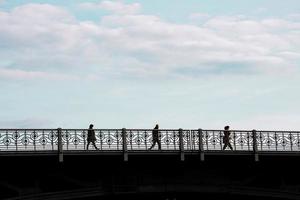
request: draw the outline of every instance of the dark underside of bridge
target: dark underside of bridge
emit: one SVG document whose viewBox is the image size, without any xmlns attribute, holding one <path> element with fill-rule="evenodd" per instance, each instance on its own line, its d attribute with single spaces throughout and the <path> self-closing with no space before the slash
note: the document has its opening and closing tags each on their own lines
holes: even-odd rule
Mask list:
<svg viewBox="0 0 300 200">
<path fill-rule="evenodd" d="M 129 160 L 125 163 L 122 155 L 64 155 L 64 163 L 59 163 L 57 155 L 19 156 L 0 156 L 1 165 L 0 186 L 0 199 L 18 199 L 31 200 L 35 199 L 48 200 L 72 199 L 70 200 L 121 199 L 128 198 L 133 199 L 203 199 L 207 200 L 229 198 L 233 200 L 238 199 L 261 199 L 265 200 L 300 199 L 300 156 L 260 156 L 260 161 L 255 163 L 253 155 L 211 155 L 205 156 L 205 161 L 200 161 L 200 155 L 185 155 L 185 161 L 180 161 L 180 155 L 150 155 L 146 154 L 140 155 L 129 155 Z"/>
</svg>

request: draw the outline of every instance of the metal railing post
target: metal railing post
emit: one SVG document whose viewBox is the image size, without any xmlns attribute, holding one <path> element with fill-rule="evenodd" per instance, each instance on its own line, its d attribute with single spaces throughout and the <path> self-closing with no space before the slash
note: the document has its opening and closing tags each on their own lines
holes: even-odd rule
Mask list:
<svg viewBox="0 0 300 200">
<path fill-rule="evenodd" d="M 123 146 L 123 151 L 124 161 L 128 161 L 128 157 L 127 144 L 126 129 L 127 128 L 123 128 L 122 131 L 122 139 L 123 143 L 122 148 Z"/>
<path fill-rule="evenodd" d="M 184 161 L 185 159 L 184 150 L 183 135 L 183 131 L 180 127 L 179 132 L 179 140 L 180 154 L 181 161 Z"/>
<path fill-rule="evenodd" d="M 36 136 L 37 138 L 36 134 L 36 130 L 34 130 L 33 133 L 33 141 L 34 151 L 36 151 Z"/>
<path fill-rule="evenodd" d="M 252 130 L 253 144 L 253 150 L 255 158 L 256 163 L 258 160 L 259 162 L 259 157 L 257 151 L 258 151 L 257 142 L 257 137 L 256 130 Z"/>
<path fill-rule="evenodd" d="M 15 146 L 17 152 L 18 150 L 17 140 L 18 138 L 18 132 L 16 129 L 14 137 L 15 142 Z"/>
<path fill-rule="evenodd" d="M 199 145 L 200 159 L 202 161 L 204 161 L 204 154 L 203 141 L 202 140 L 203 136 L 202 129 L 198 129 L 198 133 Z"/>
<path fill-rule="evenodd" d="M 57 129 L 58 141 L 58 150 L 59 158 L 59 162 L 63 162 L 63 151 L 62 136 L 62 129 L 60 128 Z"/>
</svg>

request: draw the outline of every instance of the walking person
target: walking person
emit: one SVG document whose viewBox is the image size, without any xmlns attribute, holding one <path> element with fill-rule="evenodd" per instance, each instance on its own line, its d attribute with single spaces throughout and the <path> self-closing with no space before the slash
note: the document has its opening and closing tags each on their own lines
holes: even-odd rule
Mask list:
<svg viewBox="0 0 300 200">
<path fill-rule="evenodd" d="M 233 150 L 232 145 L 230 143 L 230 134 L 231 134 L 229 130 L 229 126 L 225 126 L 224 129 L 223 144 L 224 142 L 223 150 L 225 150 L 227 146 L 232 150 Z"/>
<path fill-rule="evenodd" d="M 87 151 L 91 142 L 92 144 L 95 148 L 97 150 L 99 150 L 96 145 L 95 143 L 96 141 L 95 132 L 93 128 L 93 124 L 90 124 L 89 126 L 87 140 Z"/>
<path fill-rule="evenodd" d="M 159 126 L 157 123 L 155 127 L 152 131 L 152 142 L 153 142 L 151 147 L 148 149 L 150 150 L 154 147 L 157 142 L 158 146 L 158 149 L 161 150 L 161 144 L 159 136 Z"/>
</svg>

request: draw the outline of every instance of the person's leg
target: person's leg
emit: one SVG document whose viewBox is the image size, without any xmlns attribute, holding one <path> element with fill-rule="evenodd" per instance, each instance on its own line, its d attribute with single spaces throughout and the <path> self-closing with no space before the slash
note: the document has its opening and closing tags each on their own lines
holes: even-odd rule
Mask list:
<svg viewBox="0 0 300 200">
<path fill-rule="evenodd" d="M 228 142 L 228 145 L 231 150 L 233 150 L 233 149 L 232 145 Z"/>
<path fill-rule="evenodd" d="M 95 149 L 98 150 L 97 146 L 96 145 L 94 140 L 92 143 Z"/>
<path fill-rule="evenodd" d="M 226 140 L 225 143 L 223 147 L 223 150 L 225 150 L 228 145 L 228 142 Z"/>
<path fill-rule="evenodd" d="M 161 149 L 161 143 L 159 139 L 157 139 L 158 147 L 160 151 Z"/>
<path fill-rule="evenodd" d="M 90 144 L 90 141 L 88 141 L 87 146 L 86 150 L 87 148 L 87 151 Z"/>
<path fill-rule="evenodd" d="M 153 139 L 151 147 L 148 149 L 151 150 L 155 145 L 155 141 Z"/>
<path fill-rule="evenodd" d="M 156 137 L 152 138 L 152 145 L 149 150 L 150 150 L 155 146 L 156 142 L 156 138 L 154 138 Z"/>
<path fill-rule="evenodd" d="M 152 144 L 150 148 L 148 149 L 151 150 L 154 146 L 154 142 L 152 140 Z"/>
</svg>

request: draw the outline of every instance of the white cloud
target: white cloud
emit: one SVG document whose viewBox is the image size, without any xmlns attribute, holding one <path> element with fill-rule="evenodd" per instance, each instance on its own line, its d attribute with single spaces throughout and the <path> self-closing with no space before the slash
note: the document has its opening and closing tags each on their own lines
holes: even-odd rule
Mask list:
<svg viewBox="0 0 300 200">
<path fill-rule="evenodd" d="M 258 20 L 250 19 L 244 16 L 217 16 L 206 19 L 202 25 L 177 24 L 164 21 L 157 16 L 137 14 L 141 6 L 137 4 L 125 4 L 120 2 L 104 1 L 96 4 L 85 4 L 80 6 L 94 6 L 112 11 L 112 14 L 102 17 L 100 23 L 77 20 L 73 15 L 62 8 L 46 4 L 27 4 L 18 7 L 9 12 L 4 11 L 0 12 L 0 42 L 2 46 L 0 50 L 0 56 L 5 68 L 1 73 L 8 77 L 13 71 L 8 72 L 4 70 L 22 70 L 14 72 L 22 76 L 29 71 L 29 77 L 36 77 L 49 76 L 41 73 L 50 70 L 54 74 L 66 74 L 78 73 L 91 77 L 90 72 L 95 74 L 91 76 L 164 76 L 169 75 L 192 76 L 205 73 L 273 73 L 294 72 L 299 62 L 300 42 L 299 32 L 300 26 L 298 22 L 280 19 L 270 19 Z"/>
<path fill-rule="evenodd" d="M 300 116 L 300 115 L 294 114 L 290 114 L 282 113 L 284 114 L 276 113 L 275 114 L 269 115 L 261 114 L 254 117 L 249 117 L 249 118 L 234 122 L 236 126 L 237 127 L 233 127 L 233 129 L 246 129 L 253 130 L 251 129 L 262 130 L 270 130 L 270 127 L 272 127 L 272 130 L 281 130 L 294 131 L 298 131 L 300 128 L 299 124 Z"/>
<path fill-rule="evenodd" d="M 40 4 L 28 3 L 30 4 L 25 4 L 25 5 L 14 8 L 8 16 L 10 21 L 15 23 L 15 25 L 19 25 L 22 23 L 34 22 L 34 24 L 39 24 L 43 25 L 46 22 L 55 22 L 59 21 L 62 23 L 74 22 L 74 17 L 67 12 L 67 11 L 62 8 L 53 5 L 47 4 Z M 15 16 L 17 18 L 11 18 L 11 16 Z"/>
<path fill-rule="evenodd" d="M 291 20 L 300 21 L 300 13 L 292 13 L 294 14 L 289 14 L 287 18 L 287 19 Z"/>
<path fill-rule="evenodd" d="M 34 129 L 41 128 L 50 128 L 53 124 L 53 122 L 51 120 L 43 118 L 25 118 L 27 119 L 13 120 L 0 120 L 0 128 L 36 128 Z"/>
<path fill-rule="evenodd" d="M 67 75 L 55 73 L 51 73 L 34 71 L 25 71 L 16 69 L 10 70 L 12 69 L 1 69 L 0 67 L 0 78 L 3 79 L 9 79 L 28 80 L 32 79 L 37 80 L 41 79 L 44 80 L 79 80 L 79 77 L 72 75 Z"/>
<path fill-rule="evenodd" d="M 141 10 L 141 6 L 139 3 L 125 4 L 123 2 L 117 1 L 102 1 L 98 3 L 84 3 L 80 4 L 80 7 L 87 9 L 102 9 L 113 12 L 113 13 L 118 14 L 135 14 L 140 12 Z"/>
</svg>

